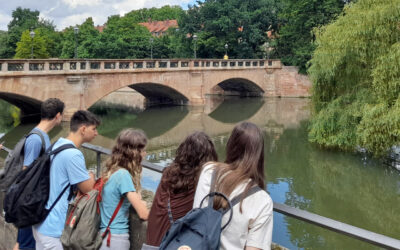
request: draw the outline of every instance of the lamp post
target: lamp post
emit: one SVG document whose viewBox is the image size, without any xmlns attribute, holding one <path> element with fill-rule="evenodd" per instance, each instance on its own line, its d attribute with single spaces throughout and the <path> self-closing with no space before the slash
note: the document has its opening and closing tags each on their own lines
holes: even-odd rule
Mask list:
<svg viewBox="0 0 400 250">
<path fill-rule="evenodd" d="M 269 42 L 266 42 L 266 46 L 267 58 L 268 62 L 269 60 L 270 47 Z"/>
<path fill-rule="evenodd" d="M 197 56 L 196 51 L 197 47 L 196 49 L 197 43 L 197 38 L 198 38 L 196 34 L 193 35 L 194 47 L 194 57 L 196 60 Z"/>
<path fill-rule="evenodd" d="M 223 46 L 225 47 L 225 52 L 224 59 L 227 59 L 225 60 L 229 59 L 227 52 L 228 48 L 228 44 L 227 43 Z"/>
<path fill-rule="evenodd" d="M 33 39 L 35 35 L 35 31 L 34 33 L 33 29 L 31 29 L 30 34 L 29 32 L 31 39 L 31 59 L 33 59 Z"/>
<path fill-rule="evenodd" d="M 152 37 L 150 37 L 149 42 L 150 40 L 151 52 L 151 59 L 153 59 L 153 46 L 154 38 Z"/>
<path fill-rule="evenodd" d="M 76 60 L 77 56 L 77 36 L 79 32 L 79 28 L 76 26 L 75 25 L 74 30 L 75 44 L 74 57 Z"/>
</svg>

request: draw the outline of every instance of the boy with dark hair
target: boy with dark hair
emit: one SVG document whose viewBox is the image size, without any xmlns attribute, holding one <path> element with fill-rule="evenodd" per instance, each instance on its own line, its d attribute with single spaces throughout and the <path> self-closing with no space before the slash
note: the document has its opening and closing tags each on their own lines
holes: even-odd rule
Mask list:
<svg viewBox="0 0 400 250">
<path fill-rule="evenodd" d="M 60 124 L 62 120 L 62 116 L 64 108 L 64 103 L 60 100 L 56 98 L 50 98 L 41 103 L 41 120 L 37 126 L 30 132 L 35 134 L 32 134 L 26 139 L 24 149 L 24 158 L 23 169 L 27 168 L 35 159 L 39 157 L 41 153 L 42 153 L 50 147 L 50 140 L 48 134 L 54 127 Z M 34 238 L 32 234 L 32 227 L 18 229 L 17 243 L 14 247 L 14 250 L 23 249 L 35 249 L 35 242 Z"/>
<path fill-rule="evenodd" d="M 48 210 L 67 185 L 75 186 L 83 193 L 87 193 L 92 189 L 95 182 L 94 175 L 87 171 L 83 154 L 78 148 L 84 143 L 92 141 L 97 135 L 97 126 L 101 123 L 95 115 L 88 111 L 81 110 L 74 113 L 71 119 L 70 126 L 70 134 L 65 138 L 61 138 L 53 145 L 52 151 L 63 145 L 68 144 L 72 144 L 75 148 L 66 149 L 59 153 L 52 159 L 50 171 L 50 194 L 46 207 Z M 33 227 L 33 232 L 36 242 L 36 249 L 63 249 L 60 239 L 64 226 L 66 220 L 68 204 L 68 197 L 70 193 L 70 189 L 68 187 L 59 200 L 43 222 Z"/>
</svg>

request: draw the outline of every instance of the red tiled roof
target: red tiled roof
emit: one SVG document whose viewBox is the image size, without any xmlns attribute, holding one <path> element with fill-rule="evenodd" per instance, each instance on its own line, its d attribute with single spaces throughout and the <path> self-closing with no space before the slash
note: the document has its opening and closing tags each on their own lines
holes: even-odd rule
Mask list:
<svg viewBox="0 0 400 250">
<path fill-rule="evenodd" d="M 178 25 L 177 20 L 173 20 L 157 21 L 153 21 L 149 20 L 149 22 L 147 22 L 139 23 L 139 24 L 144 26 L 148 29 L 150 33 L 152 33 L 159 32 L 157 33 L 166 32 L 169 28 L 174 27 L 178 27 Z"/>
<path fill-rule="evenodd" d="M 104 32 L 103 31 L 105 27 L 105 25 L 100 26 L 102 25 L 100 25 L 96 25 L 98 26 L 93 27 L 100 32 Z"/>
</svg>

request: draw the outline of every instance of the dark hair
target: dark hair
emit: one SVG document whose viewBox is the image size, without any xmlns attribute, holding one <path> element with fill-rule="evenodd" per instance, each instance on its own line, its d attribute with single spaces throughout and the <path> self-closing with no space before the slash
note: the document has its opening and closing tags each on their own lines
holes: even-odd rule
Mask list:
<svg viewBox="0 0 400 250">
<path fill-rule="evenodd" d="M 237 186 L 250 180 L 247 185 L 244 192 L 243 198 L 252 186 L 256 185 L 265 190 L 264 163 L 264 139 L 261 131 L 255 124 L 248 122 L 243 122 L 235 126 L 227 143 L 225 164 L 217 164 L 216 169 L 216 191 L 221 192 L 227 196 L 229 196 Z M 220 197 L 215 197 L 214 208 L 218 209 L 222 207 L 227 207 L 226 201 Z"/>
<path fill-rule="evenodd" d="M 164 170 L 163 177 L 160 184 L 166 189 L 175 194 L 185 192 L 196 188 L 201 168 L 207 161 L 217 161 L 217 154 L 215 150 L 214 145 L 208 135 L 202 132 L 195 132 L 186 137 L 186 138 L 179 146 L 176 152 L 176 156 L 172 164 Z"/>
<path fill-rule="evenodd" d="M 54 119 L 57 114 L 58 113 L 62 114 L 65 106 L 63 102 L 57 98 L 50 98 L 46 100 L 41 104 L 41 119 L 45 119 L 50 120 Z"/>
<path fill-rule="evenodd" d="M 100 120 L 92 113 L 88 111 L 82 110 L 77 110 L 73 115 L 70 122 L 70 131 L 72 132 L 76 132 L 80 127 L 84 125 L 87 126 L 93 125 L 97 126 L 100 125 Z"/>
<path fill-rule="evenodd" d="M 106 168 L 103 174 L 103 178 L 104 182 L 107 182 L 111 175 L 115 172 L 120 168 L 124 168 L 131 174 L 134 185 L 136 190 L 140 193 L 141 188 L 140 179 L 141 179 L 142 167 L 141 163 L 143 159 L 141 153 L 146 146 L 147 142 L 147 138 L 144 132 L 140 130 L 129 129 L 125 129 L 119 133 L 114 146 L 112 149 L 112 153 L 106 164 Z"/>
</svg>

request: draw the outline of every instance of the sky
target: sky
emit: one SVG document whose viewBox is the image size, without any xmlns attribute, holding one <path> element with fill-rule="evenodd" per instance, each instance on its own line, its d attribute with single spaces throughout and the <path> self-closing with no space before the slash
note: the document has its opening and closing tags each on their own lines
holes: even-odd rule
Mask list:
<svg viewBox="0 0 400 250">
<path fill-rule="evenodd" d="M 80 24 L 89 17 L 93 18 L 95 25 L 101 25 L 106 22 L 108 16 L 117 14 L 122 15 L 133 10 L 144 8 L 159 7 L 166 5 L 178 5 L 185 9 L 187 9 L 188 4 L 193 4 L 196 0 L 0 0 L 0 30 L 7 30 L 7 25 L 11 20 L 12 11 L 18 7 L 27 8 L 40 11 L 40 17 L 53 21 L 57 30 L 61 30 L 69 26 Z"/>
</svg>

